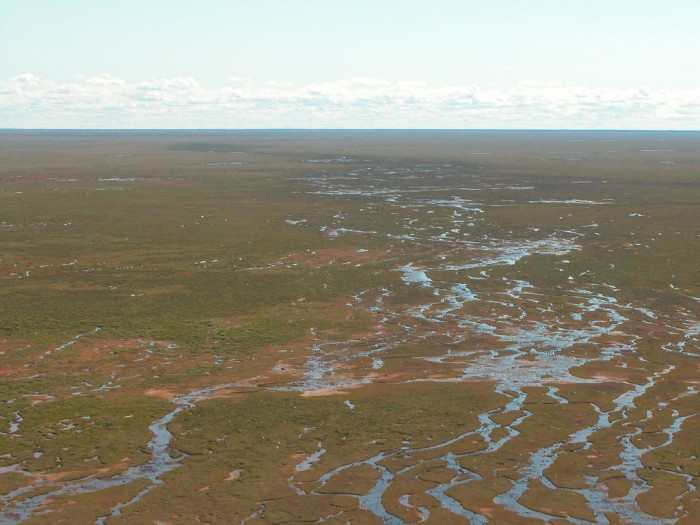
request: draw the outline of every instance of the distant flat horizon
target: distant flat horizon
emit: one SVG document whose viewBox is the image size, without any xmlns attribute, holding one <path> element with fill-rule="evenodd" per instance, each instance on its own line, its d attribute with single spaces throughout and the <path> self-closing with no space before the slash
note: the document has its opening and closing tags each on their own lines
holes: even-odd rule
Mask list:
<svg viewBox="0 0 700 525">
<path fill-rule="evenodd" d="M 124 132 L 166 132 L 170 133 L 189 132 L 322 132 L 395 132 L 399 133 L 422 132 L 493 132 L 516 133 L 521 132 L 544 133 L 556 132 L 593 133 L 699 133 L 700 129 L 630 129 L 560 128 L 261 128 L 111 128 L 81 128 L 0 128 L 0 132 L 113 132 L 117 133 Z"/>
</svg>

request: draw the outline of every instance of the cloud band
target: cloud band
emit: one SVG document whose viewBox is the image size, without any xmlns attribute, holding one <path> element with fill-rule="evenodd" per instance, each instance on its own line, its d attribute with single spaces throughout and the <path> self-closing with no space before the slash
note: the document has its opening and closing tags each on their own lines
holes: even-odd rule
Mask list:
<svg viewBox="0 0 700 525">
<path fill-rule="evenodd" d="M 700 90 L 605 89 L 530 82 L 508 89 L 486 89 L 476 85 L 454 86 L 360 78 L 299 86 L 232 78 L 228 86 L 215 89 L 202 88 L 193 78 L 174 78 L 132 83 L 110 75 L 103 75 L 74 82 L 62 83 L 25 74 L 0 82 L 0 127 L 9 128 L 431 128 L 454 129 L 700 129 Z"/>
</svg>

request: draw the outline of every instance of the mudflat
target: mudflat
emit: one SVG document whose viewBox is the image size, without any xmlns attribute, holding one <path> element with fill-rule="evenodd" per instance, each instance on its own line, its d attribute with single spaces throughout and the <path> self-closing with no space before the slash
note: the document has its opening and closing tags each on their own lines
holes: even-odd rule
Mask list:
<svg viewBox="0 0 700 525">
<path fill-rule="evenodd" d="M 0 521 L 4 523 L 222 523 L 270 524 L 312 522 L 335 524 L 490 523 L 698 523 L 700 514 L 700 132 L 276 131 L 1 131 L 0 146 Z"/>
</svg>

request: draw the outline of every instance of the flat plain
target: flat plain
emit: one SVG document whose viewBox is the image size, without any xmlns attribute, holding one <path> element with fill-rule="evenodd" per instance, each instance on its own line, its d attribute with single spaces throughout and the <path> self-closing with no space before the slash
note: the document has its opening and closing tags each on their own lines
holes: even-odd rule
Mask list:
<svg viewBox="0 0 700 525">
<path fill-rule="evenodd" d="M 149 132 L 2 131 L 0 143 L 0 523 L 67 524 L 291 523 L 380 524 L 699 523 L 700 507 L 700 132 L 153 131 Z"/>
</svg>

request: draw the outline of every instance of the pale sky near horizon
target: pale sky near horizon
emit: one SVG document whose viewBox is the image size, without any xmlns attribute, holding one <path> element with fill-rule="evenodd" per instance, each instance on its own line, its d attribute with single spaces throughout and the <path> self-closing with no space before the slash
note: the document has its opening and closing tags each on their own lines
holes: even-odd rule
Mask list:
<svg viewBox="0 0 700 525">
<path fill-rule="evenodd" d="M 432 127 L 666 129 L 700 129 L 700 68 L 696 66 L 700 43 L 700 1 L 696 0 L 371 0 L 201 0 L 197 2 L 177 0 L 0 0 L 0 127 Z"/>
</svg>

